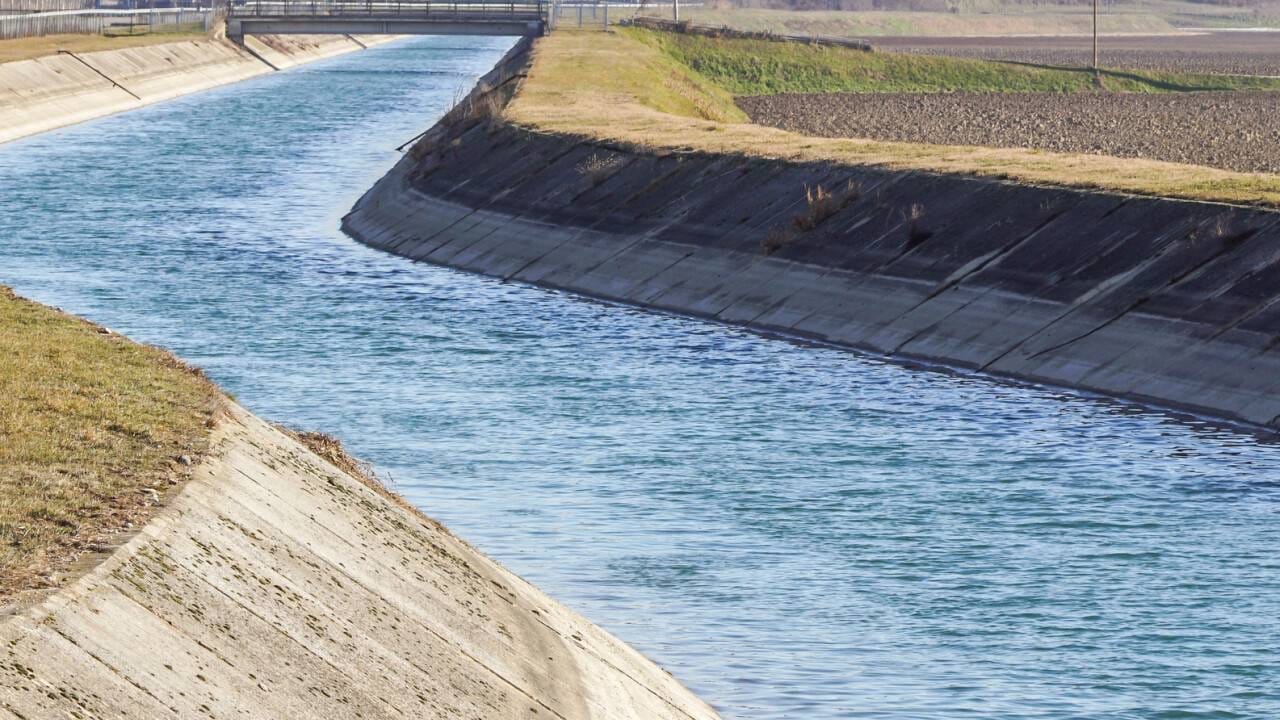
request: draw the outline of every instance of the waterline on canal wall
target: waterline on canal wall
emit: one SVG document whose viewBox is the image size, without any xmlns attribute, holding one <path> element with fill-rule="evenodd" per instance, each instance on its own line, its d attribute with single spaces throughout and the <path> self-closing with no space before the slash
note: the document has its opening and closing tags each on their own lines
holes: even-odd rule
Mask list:
<svg viewBox="0 0 1280 720">
<path fill-rule="evenodd" d="M 207 39 L 78 54 L 65 53 L 0 64 L 0 143 L 122 112 L 282 70 L 353 52 L 397 39 L 393 37 L 301 36 L 246 37 L 246 48 L 225 39 Z"/>
<path fill-rule="evenodd" d="M 341 470 L 279 430 L 231 403 L 213 433 L 211 455 L 160 512 L 95 566 L 57 592 L 0 618 L 0 705 L 23 717 L 109 716 L 160 717 L 365 718 L 404 714 L 427 719 L 556 717 L 565 720 L 715 720 L 719 715 L 648 659 L 488 558 L 397 498 Z"/>
<path fill-rule="evenodd" d="M 1277 447 L 1250 436 L 1053 389 L 985 382 L 969 374 L 931 373 L 817 345 L 767 340 L 737 328 L 590 300 L 404 259 L 337 234 L 338 217 L 400 157 L 392 150 L 422 131 L 509 48 L 512 41 L 423 38 L 265 77 L 4 146 L 0 178 L 7 200 L 0 282 L 176 353 L 201 367 L 261 417 L 329 431 L 395 481 L 398 492 L 489 555 L 646 654 L 732 718 L 833 720 L 859 713 L 903 720 L 1134 716 L 1149 720 L 1178 711 L 1280 716 L 1264 640 L 1275 635 L 1280 589 L 1267 565 L 1276 544 Z M 133 151 L 100 155 L 104 135 Z"/>
<path fill-rule="evenodd" d="M 1271 428 L 1280 427 L 1280 352 L 1280 258 L 1276 254 L 1280 214 L 1259 209 L 1025 185 L 960 176 L 698 153 L 661 153 L 512 127 L 486 109 L 506 102 L 517 89 L 529 62 L 526 44 L 520 44 L 482 82 L 470 98 L 433 127 L 402 161 L 362 198 L 343 224 L 349 234 L 374 247 L 417 260 L 660 310 L 681 313 L 903 358 L 936 362 L 1011 378 L 1074 388 Z M 820 186 L 833 194 L 818 218 L 807 191 Z"/>
<path fill-rule="evenodd" d="M 504 568 L 401 500 L 338 468 L 285 433 L 232 404 L 213 431 L 213 452 L 137 532 L 72 569 L 64 587 L 25 596 L 0 617 L 0 706 L 26 717 L 103 716 L 156 717 L 375 717 L 406 713 L 425 718 L 555 717 L 576 720 L 715 720 L 717 714 L 653 662 Z M 138 152 L 169 160 L 179 153 L 153 150 L 177 135 L 138 129 L 128 117 L 94 127 L 11 145 L 5 151 L 18 156 L 38 145 L 63 150 L 67 137 L 96 150 L 103 136 L 141 140 Z M 77 211 L 93 191 L 79 191 L 77 172 L 121 162 L 117 155 L 58 174 L 57 185 L 73 196 Z M 338 44 L 308 47 L 304 42 L 279 53 L 281 67 L 339 54 Z M 9 218 L 34 218 L 15 183 L 6 201 L 18 208 Z M 323 70 L 260 84 L 294 86 L 329 75 Z M 146 236 L 111 225 L 110 247 Z M 216 142 L 222 135 L 202 126 L 200 118 L 183 126 Z M 72 265 L 50 261 L 40 271 L 75 273 Z M 158 107 L 135 116 L 140 126 L 167 110 Z M 128 162 L 154 172 L 162 164 L 130 157 Z M 130 200 L 154 199 L 154 195 L 133 191 Z M 84 276 L 64 287 L 94 285 Z M 451 72 L 472 72 L 464 63 L 455 63 Z M 157 204 L 190 209 L 168 198 Z M 227 102 L 213 96 L 190 104 Z M 18 174 L 26 181 L 45 167 Z"/>
</svg>

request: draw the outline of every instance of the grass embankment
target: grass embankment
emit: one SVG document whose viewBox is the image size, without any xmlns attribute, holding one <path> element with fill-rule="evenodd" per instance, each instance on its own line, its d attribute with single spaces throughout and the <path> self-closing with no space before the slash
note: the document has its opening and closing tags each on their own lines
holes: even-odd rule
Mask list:
<svg viewBox="0 0 1280 720">
<path fill-rule="evenodd" d="M 162 32 L 144 35 L 109 37 L 98 35 L 56 35 L 0 41 L 0 63 L 31 59 L 56 54 L 61 50 L 79 53 L 113 50 L 194 40 L 206 39 L 208 35 L 202 31 L 194 32 Z"/>
<path fill-rule="evenodd" d="M 681 7 L 681 18 L 698 24 L 787 35 L 819 35 L 856 38 L 899 36 L 940 37 L 1032 35 L 1083 36 L 1092 34 L 1092 8 L 1086 4 L 1067 5 L 1011 0 L 951 0 L 930 11 L 911 7 L 926 3 L 865 1 L 866 10 L 798 10 L 746 8 Z M 1280 25 L 1280 4 L 1274 0 L 1253 0 L 1246 7 L 1180 0 L 1140 0 L 1108 4 L 1098 20 L 1102 35 L 1155 35 L 1176 33 L 1181 28 L 1220 28 L 1263 27 Z M 637 15 L 670 18 L 670 9 L 653 8 L 636 11 Z M 623 12 L 617 11 L 614 17 L 625 17 Z"/>
<path fill-rule="evenodd" d="M 894 36 L 1070 35 L 1092 33 L 1091 16 L 1084 12 L 1067 9 L 1061 11 L 1014 9 L 996 13 L 959 13 L 899 10 L 837 11 L 809 10 L 802 11 L 743 8 L 723 9 L 681 7 L 681 18 L 695 23 L 755 32 L 856 38 Z M 1166 19 L 1147 12 L 1108 13 L 1100 17 L 1100 32 L 1112 34 L 1164 34 L 1176 32 L 1176 28 Z M 661 10 L 643 10 L 643 15 L 670 17 L 669 7 L 664 14 Z"/>
<path fill-rule="evenodd" d="M 0 603 L 22 590 L 46 586 L 81 555 L 95 550 L 114 533 L 143 521 L 169 487 L 183 480 L 207 448 L 208 436 L 223 396 L 208 380 L 164 351 L 137 344 L 79 319 L 23 299 L 0 286 Z"/>
<path fill-rule="evenodd" d="M 1086 92 L 1099 90 L 1092 71 L 1082 68 L 1058 68 L 974 59 L 862 51 L 851 48 L 765 40 L 712 38 L 707 36 L 628 28 L 622 32 L 653 47 L 735 95 L 765 95 L 787 93 L 874 92 Z M 1111 92 L 1162 92 L 1280 90 L 1280 79 L 1166 72 L 1117 71 L 1104 69 L 1100 72 L 1102 87 Z"/>
<path fill-rule="evenodd" d="M 744 123 L 748 118 L 734 103 L 733 95 L 713 82 L 682 65 L 672 57 L 633 40 L 639 31 L 625 30 L 619 33 L 579 32 L 561 30 L 539 41 L 535 49 L 535 63 L 514 104 L 517 117 L 524 113 L 535 123 L 545 118 L 545 111 L 558 108 L 565 118 L 579 117 L 587 124 L 636 111 L 652 114 L 656 119 L 665 115 Z"/>
<path fill-rule="evenodd" d="M 1025 182 L 1107 190 L 1158 196 L 1280 206 L 1280 176 L 1226 171 L 1190 165 L 1089 155 L 1058 154 L 1033 150 L 931 145 L 851 139 L 816 138 L 746 123 L 746 116 L 733 104 L 732 93 L 661 49 L 665 43 L 643 38 L 651 31 L 629 30 L 613 33 L 559 31 L 538 42 L 528 78 L 505 114 L 510 121 L 539 130 L 623 143 L 661 151 L 696 150 L 802 161 L 827 161 L 1004 178 Z M 713 40 L 726 45 L 745 41 Z"/>
</svg>

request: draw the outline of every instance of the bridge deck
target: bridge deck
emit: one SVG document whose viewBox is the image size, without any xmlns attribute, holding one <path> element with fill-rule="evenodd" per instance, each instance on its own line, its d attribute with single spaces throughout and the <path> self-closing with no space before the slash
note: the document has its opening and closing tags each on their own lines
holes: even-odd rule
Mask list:
<svg viewBox="0 0 1280 720">
<path fill-rule="evenodd" d="M 437 0 L 236 0 L 228 11 L 228 35 L 237 39 L 247 34 L 419 34 L 464 35 L 539 35 L 544 32 L 549 5 L 539 0 L 512 0 L 508 2 L 496 2 L 492 0 L 459 0 L 444 2 Z"/>
</svg>

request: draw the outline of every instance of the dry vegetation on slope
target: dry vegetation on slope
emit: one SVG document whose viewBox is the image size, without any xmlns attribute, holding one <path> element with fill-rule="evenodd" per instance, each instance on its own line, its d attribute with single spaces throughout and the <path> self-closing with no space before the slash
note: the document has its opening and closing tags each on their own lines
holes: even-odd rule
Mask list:
<svg viewBox="0 0 1280 720">
<path fill-rule="evenodd" d="M 164 351 L 140 345 L 84 321 L 18 297 L 0 287 L 0 604 L 22 590 L 48 586 L 81 556 L 101 550 L 114 534 L 142 523 L 170 489 L 189 476 L 190 466 L 202 456 L 222 395 L 205 377 Z"/>
<path fill-rule="evenodd" d="M 0 41 L 0 63 L 4 63 L 53 55 L 62 50 L 78 53 L 84 53 L 163 44 L 191 40 L 199 40 L 207 37 L 205 32 L 192 32 L 158 33 L 143 35 L 116 37 L 109 37 L 98 35 L 56 35 Z"/>
<path fill-rule="evenodd" d="M 663 152 L 693 150 L 805 161 L 827 161 L 1004 178 L 1025 182 L 1101 189 L 1147 195 L 1280 206 L 1280 175 L 1226 171 L 1201 166 L 1091 155 L 1051 153 L 1037 150 L 933 145 L 853 139 L 813 137 L 747 123 L 727 91 L 655 47 L 631 37 L 630 31 L 613 33 L 560 31 L 538 42 L 529 75 L 506 113 L 508 120 L 533 129 L 649 148 Z"/>
</svg>

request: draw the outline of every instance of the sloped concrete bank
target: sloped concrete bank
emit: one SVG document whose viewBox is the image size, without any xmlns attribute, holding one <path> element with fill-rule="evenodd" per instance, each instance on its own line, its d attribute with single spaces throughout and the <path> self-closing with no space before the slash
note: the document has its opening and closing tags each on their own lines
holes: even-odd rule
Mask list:
<svg viewBox="0 0 1280 720">
<path fill-rule="evenodd" d="M 246 38 L 247 50 L 225 39 L 199 40 L 71 55 L 66 53 L 0 64 L 0 143 L 125 111 L 291 67 L 355 51 L 389 40 L 336 36 L 267 36 Z"/>
<path fill-rule="evenodd" d="M 197 467 L 193 479 L 137 535 L 82 577 L 43 601 L 0 621 L 0 716 L 21 718 L 437 718 L 441 720 L 528 718 L 659 720 L 714 719 L 715 713 L 647 659 L 455 538 L 447 530 L 349 475 L 237 406 L 214 432 L 212 457 Z"/>
<path fill-rule="evenodd" d="M 414 259 L 622 302 L 795 335 L 893 356 L 939 362 L 1009 377 L 1088 390 L 1276 428 L 1280 419 L 1280 213 L 1248 208 L 1018 185 L 986 179 L 698 153 L 658 153 L 521 130 L 493 117 L 492 109 L 517 89 L 528 55 L 520 46 L 483 80 L 476 93 L 434 127 L 355 207 L 343 222 L 349 234 L 372 246 Z"/>
</svg>

